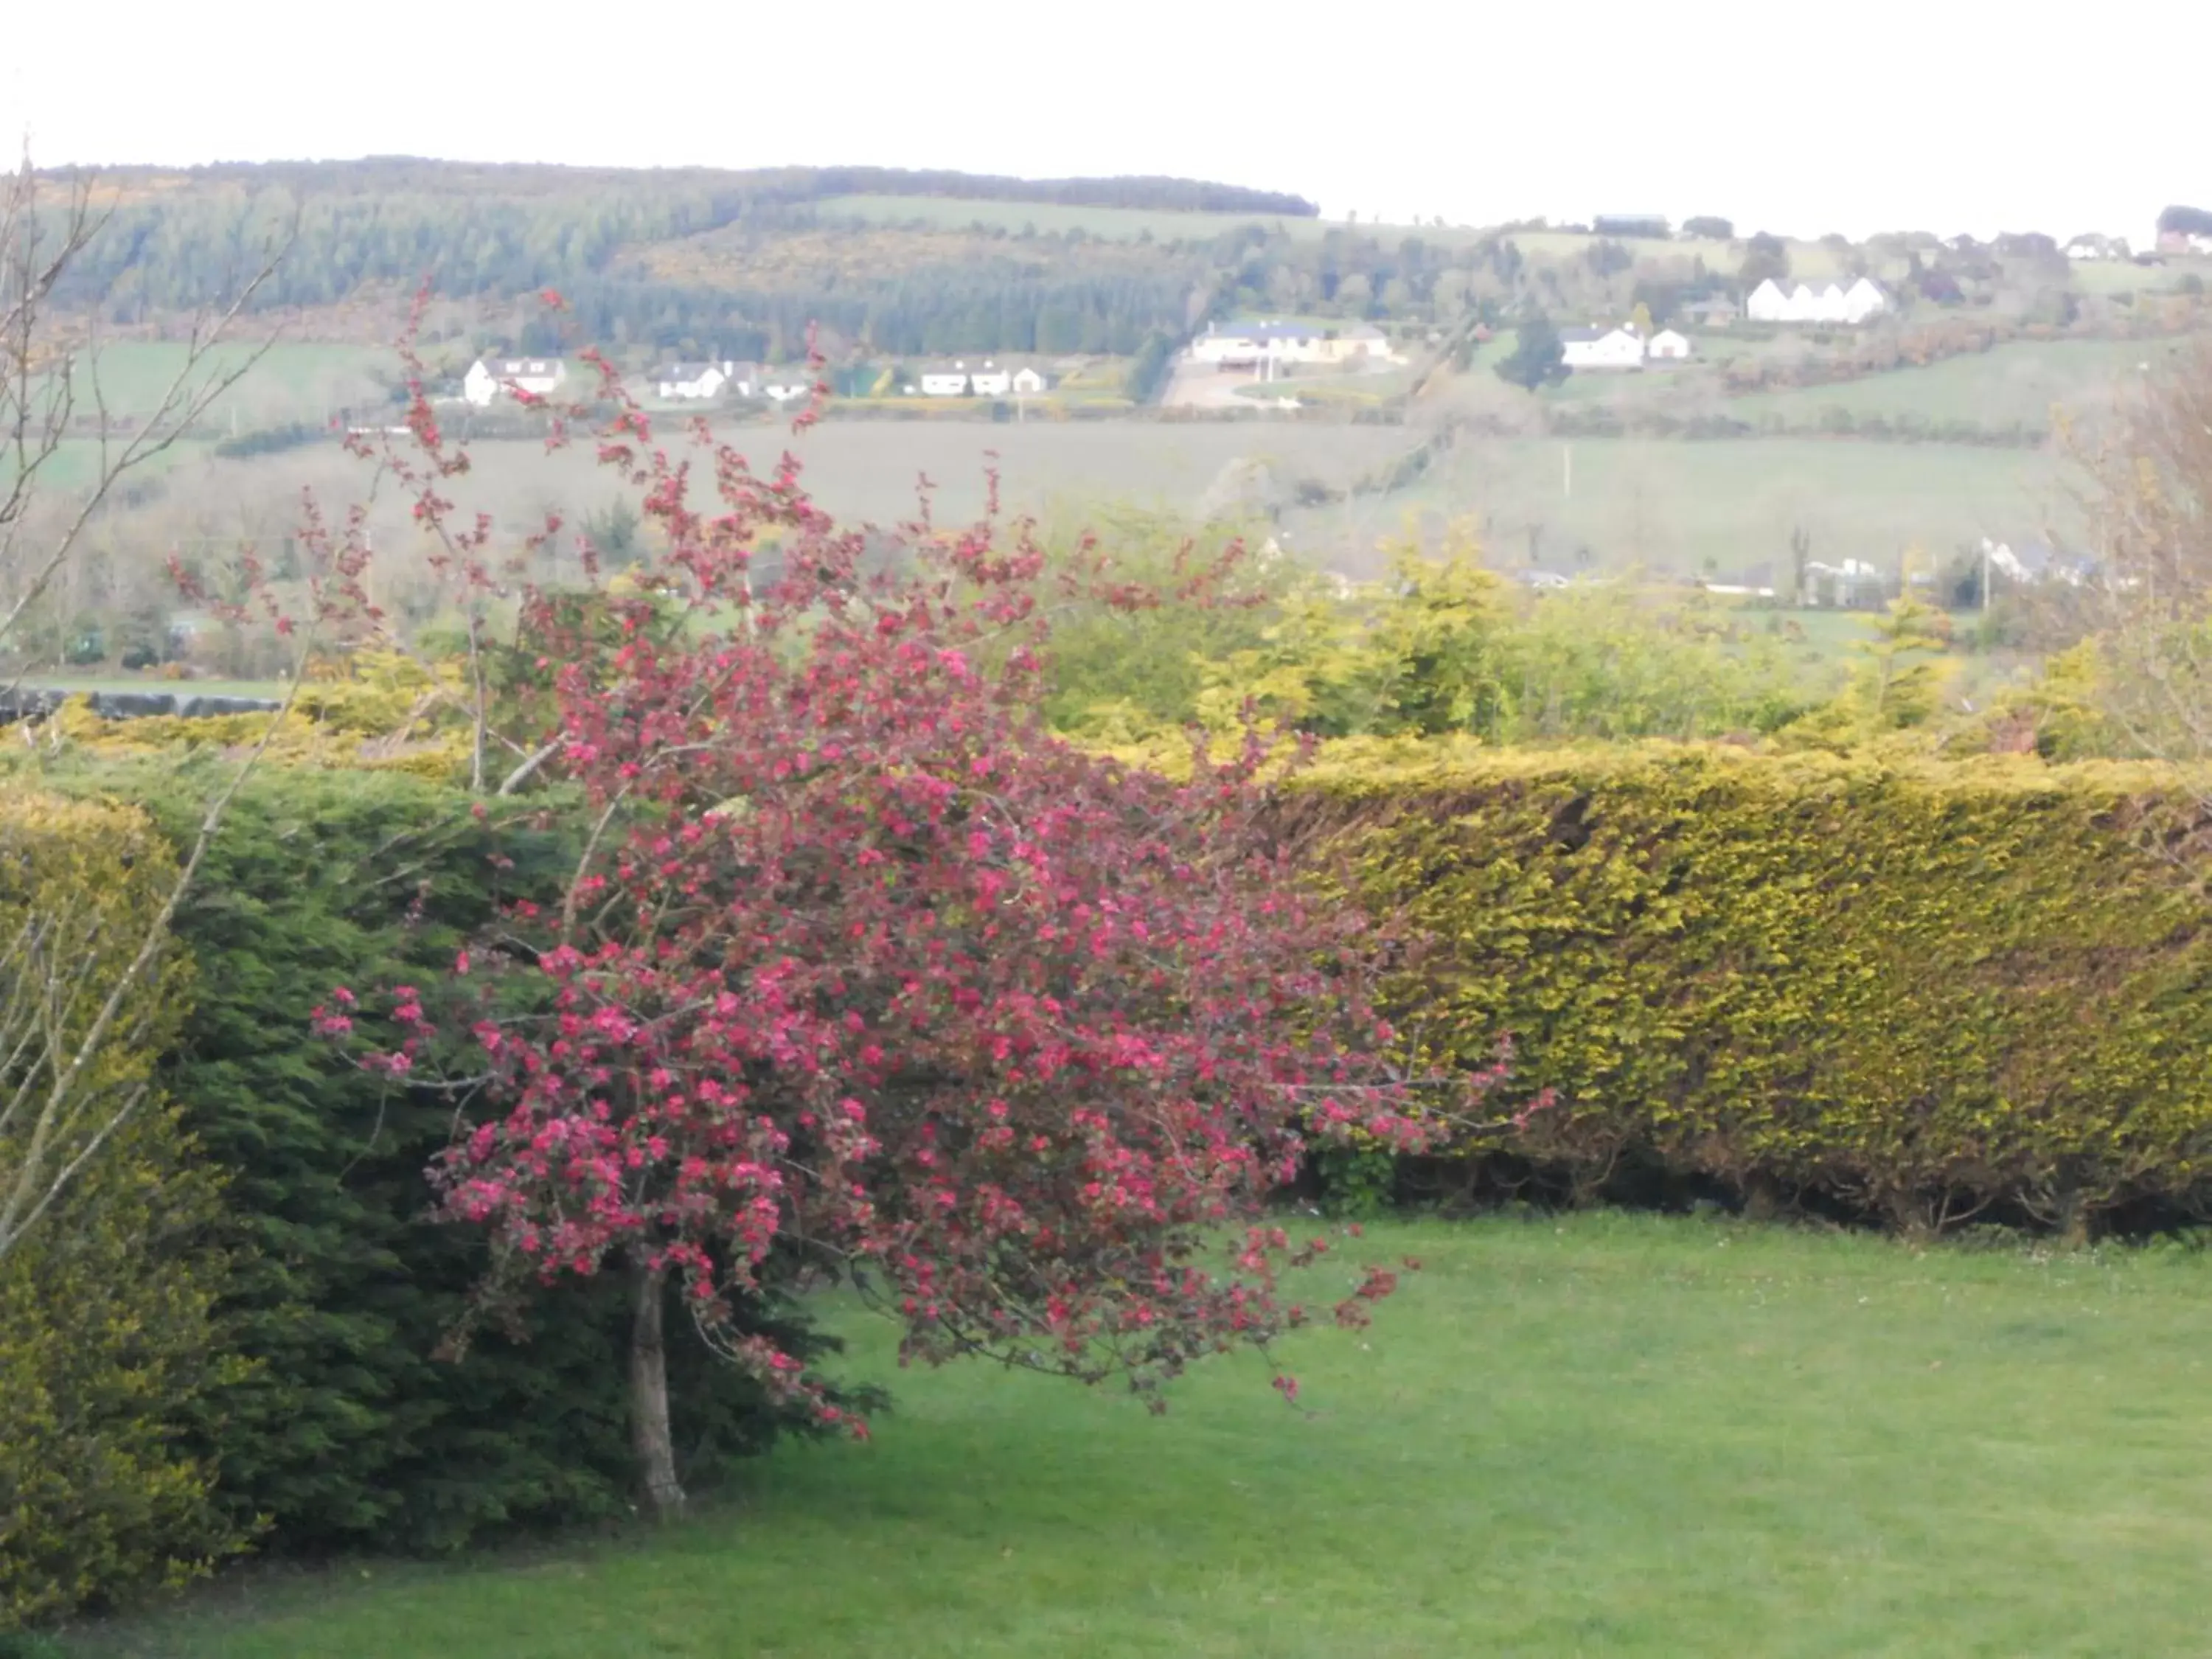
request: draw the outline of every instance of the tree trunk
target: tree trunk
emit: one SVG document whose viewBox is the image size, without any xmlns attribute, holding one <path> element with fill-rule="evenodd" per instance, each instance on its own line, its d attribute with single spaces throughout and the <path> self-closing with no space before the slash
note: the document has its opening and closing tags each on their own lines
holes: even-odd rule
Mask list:
<svg viewBox="0 0 2212 1659">
<path fill-rule="evenodd" d="M 665 1522 L 680 1516 L 687 1502 L 676 1469 L 670 1423 L 664 1335 L 665 1268 L 640 1269 L 630 1349 L 630 1405 L 634 1450 L 643 1493 L 653 1518 Z"/>
</svg>

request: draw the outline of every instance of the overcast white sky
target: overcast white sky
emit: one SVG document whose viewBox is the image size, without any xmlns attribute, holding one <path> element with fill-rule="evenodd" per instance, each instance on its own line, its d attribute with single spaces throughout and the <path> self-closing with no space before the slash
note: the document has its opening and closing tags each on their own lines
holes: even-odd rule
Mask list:
<svg viewBox="0 0 2212 1659">
<path fill-rule="evenodd" d="M 0 39 L 0 132 L 27 131 L 40 162 L 182 162 L 389 154 L 632 166 L 858 162 L 1047 176 L 1161 172 L 1293 191 L 1318 200 L 1331 216 L 1581 219 L 1602 212 L 1714 213 L 1789 234 L 2098 229 L 2139 236 L 2169 201 L 2212 204 L 2212 6 L 2201 0 L 1827 0 L 1470 4 L 1464 0 L 1224 3 L 1220 0 L 655 0 L 638 5 L 385 0 L 349 8 L 283 0 L 15 0 Z"/>
</svg>

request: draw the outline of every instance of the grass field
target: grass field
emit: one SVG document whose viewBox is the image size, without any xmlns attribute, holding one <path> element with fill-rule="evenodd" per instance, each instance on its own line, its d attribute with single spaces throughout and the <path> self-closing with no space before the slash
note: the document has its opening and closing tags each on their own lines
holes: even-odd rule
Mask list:
<svg viewBox="0 0 2212 1659">
<path fill-rule="evenodd" d="M 1818 1656 L 2182 1656 L 2204 1653 L 2212 1370 L 2200 1330 L 2212 1264 L 2196 1252 L 2063 1254 L 1944 1247 L 1922 1253 L 1885 1241 L 1677 1219 L 1599 1216 L 1379 1228 L 1352 1249 L 1362 1261 L 1417 1251 L 1425 1263 L 1364 1334 L 1320 1332 L 1289 1346 L 1303 1410 L 1276 1403 L 1256 1358 L 1219 1363 L 1183 1384 L 1167 1418 L 1151 1419 L 1129 1399 L 980 1367 L 898 1374 L 884 1329 L 852 1318 L 853 1371 L 892 1382 L 900 1403 L 869 1444 L 784 1449 L 754 1471 L 739 1502 L 659 1535 L 441 1568 L 374 1565 L 217 1588 L 184 1616 L 98 1632 L 66 1647 L 73 1659 L 383 1659 L 525 1655 L 538 1659 L 1435 1659 L 1441 1655 Z"/>
<path fill-rule="evenodd" d="M 286 420 L 316 419 L 374 393 L 370 371 L 396 366 L 392 352 L 380 348 L 279 342 L 271 344 L 215 407 L 218 415 L 235 410 L 240 423 L 248 427 Z M 94 364 L 99 390 L 111 414 L 144 417 L 157 407 L 185 366 L 188 349 L 183 343 L 125 341 L 102 345 Z M 213 347 L 194 373 L 200 381 L 246 362 L 256 348 L 248 337 Z M 88 387 L 79 391 L 78 409 L 88 413 L 93 405 Z M 242 324 L 236 331 L 245 337 L 250 331 Z"/>
<path fill-rule="evenodd" d="M 801 457 L 806 484 L 826 507 L 841 516 L 889 524 L 913 515 L 921 477 L 935 483 L 934 511 L 943 522 L 971 520 L 985 504 L 987 467 L 997 465 L 1010 511 L 1111 502 L 1189 512 L 1230 463 L 1253 455 L 1279 459 L 1288 471 L 1341 485 L 1401 453 L 1413 441 L 1402 428 L 1291 422 L 1261 426 L 1220 422 L 1055 421 L 1033 406 L 1022 423 L 927 420 L 826 421 L 797 439 L 784 423 L 730 427 L 726 434 L 760 470 L 770 470 L 786 448 Z M 541 522 L 544 508 L 557 505 L 573 517 L 601 505 L 616 493 L 616 482 L 580 446 L 549 455 L 537 443 L 509 442 L 477 445 L 471 474 L 453 493 L 465 508 L 489 510 L 503 531 Z M 362 470 L 317 450 L 217 465 L 205 487 L 281 495 L 315 480 L 331 500 L 359 485 Z M 398 547 L 411 544 L 403 503 L 380 506 L 377 528 Z"/>
<path fill-rule="evenodd" d="M 1979 353 L 1833 385 L 1758 393 L 1730 398 L 1722 406 L 1733 416 L 1756 423 L 1770 419 L 1810 424 L 1827 408 L 1844 408 L 1855 416 L 1911 416 L 1931 422 L 1968 422 L 1988 426 L 2049 424 L 2054 406 L 2080 410 L 2110 403 L 2119 390 L 2141 379 L 2144 365 L 2154 368 L 2179 349 L 2176 342 L 2080 340 L 2014 343 Z"/>
<path fill-rule="evenodd" d="M 64 495 L 90 489 L 96 483 L 104 467 L 113 466 L 132 441 L 131 434 L 118 434 L 104 443 L 95 438 L 65 438 L 39 468 L 36 488 L 42 494 Z M 149 453 L 125 476 L 131 483 L 155 478 L 204 455 L 209 446 L 200 441 L 179 440 L 156 453 Z M 0 453 L 0 485 L 11 481 L 15 475 L 12 456 Z"/>
<path fill-rule="evenodd" d="M 1413 521 L 1471 519 L 1496 562 L 1577 568 L 1619 568 L 1632 564 L 1694 576 L 1711 560 L 1723 570 L 1768 560 L 1786 569 L 1791 530 L 1802 526 L 1812 539 L 1811 557 L 1833 563 L 1849 555 L 1893 569 L 1905 550 L 1916 545 L 1939 560 L 1984 535 L 2015 539 L 2068 521 L 2063 467 L 2042 451 L 1798 439 L 1686 441 L 1526 439 L 1466 441 L 1444 453 L 1422 480 L 1402 490 L 1292 513 L 1285 519 L 1302 551 L 1344 549 L 1349 574 L 1373 574 L 1375 542 Z"/>
<path fill-rule="evenodd" d="M 1811 439 L 1693 441 L 1528 439 L 1463 440 L 1410 488 L 1285 512 L 1285 545 L 1355 577 L 1376 573 L 1377 542 L 1414 524 L 1472 519 L 1496 561 L 1576 568 L 1642 566 L 1686 575 L 1786 558 L 1791 530 L 1806 529 L 1815 560 L 1856 556 L 1890 568 L 1913 544 L 1939 559 L 1984 534 L 2012 540 L 2065 521 L 2064 475 L 2058 461 L 2041 451 Z M 802 457 L 810 489 L 838 516 L 888 524 L 912 515 L 920 477 L 933 481 L 936 516 L 946 522 L 972 519 L 984 503 L 986 467 L 998 466 L 1008 507 L 1075 517 L 1109 504 L 1192 512 L 1234 461 L 1269 459 L 1282 477 L 1340 488 L 1381 471 L 1420 439 L 1418 428 L 1317 422 L 1080 422 L 1036 417 L 1020 424 L 943 421 L 828 421 L 796 440 L 781 425 L 732 427 L 732 441 L 764 470 L 788 447 Z M 465 509 L 489 511 L 501 534 L 523 534 L 557 508 L 573 521 L 612 498 L 617 484 L 579 447 L 549 454 L 535 443 L 481 443 L 457 496 Z M 310 485 L 326 503 L 353 500 L 365 485 L 362 468 L 323 446 L 269 457 L 179 466 L 173 488 L 180 500 L 285 502 Z M 418 540 L 397 499 L 386 496 L 373 515 L 380 545 L 404 552 Z"/>
<path fill-rule="evenodd" d="M 2079 261 L 2070 264 L 2074 284 L 2086 292 L 2104 293 L 2172 291 L 2178 288 L 2185 276 L 2195 273 L 2201 280 L 2212 276 L 2212 262 L 2176 255 L 2166 265 L 2138 266 L 2131 261 Z"/>
</svg>

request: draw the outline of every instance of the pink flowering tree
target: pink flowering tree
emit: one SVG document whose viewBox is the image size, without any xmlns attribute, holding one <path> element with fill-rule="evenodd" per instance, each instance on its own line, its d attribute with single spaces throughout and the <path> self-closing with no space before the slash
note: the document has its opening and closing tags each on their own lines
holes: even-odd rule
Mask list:
<svg viewBox="0 0 2212 1659">
<path fill-rule="evenodd" d="M 1092 1382 L 1119 1376 L 1150 1398 L 1200 1355 L 1267 1341 L 1307 1317 L 1279 1275 L 1322 1248 L 1269 1224 L 1266 1209 L 1317 1134 L 1410 1148 L 1489 1079 L 1445 1087 L 1409 1076 L 1372 996 L 1389 939 L 1352 908 L 1311 897 L 1311 850 L 1279 841 L 1267 811 L 1273 781 L 1298 758 L 1255 733 L 1172 779 L 1058 739 L 1040 716 L 1051 613 L 1070 592 L 1141 608 L 1159 596 L 1111 585 L 1109 570 L 1056 578 L 1022 526 L 842 529 L 805 497 L 789 456 L 765 477 L 698 425 L 687 446 L 665 449 L 608 372 L 591 417 L 600 459 L 638 493 L 656 550 L 643 568 L 586 594 L 523 592 L 524 671 L 548 730 L 498 738 L 582 799 L 589 840 L 558 904 L 521 908 L 456 965 L 453 985 L 400 994 L 404 1046 L 372 1063 L 470 1078 L 473 1118 L 434 1174 L 448 1214 L 490 1235 L 495 1294 L 565 1275 L 621 1271 L 634 1278 L 633 1418 L 642 1487 L 658 1513 L 681 1507 L 662 1360 L 663 1310 L 674 1301 L 729 1358 L 782 1390 L 811 1391 L 799 1364 L 733 1318 L 777 1253 L 836 1269 L 901 1322 L 905 1358 L 981 1355 Z M 459 471 L 424 408 L 415 417 L 428 519 L 454 511 L 438 492 Z M 1333 1316 L 1358 1323 L 1394 1278 L 1368 1266 Z M 1219 568 L 1189 573 L 1192 592 L 1234 586 Z"/>
</svg>

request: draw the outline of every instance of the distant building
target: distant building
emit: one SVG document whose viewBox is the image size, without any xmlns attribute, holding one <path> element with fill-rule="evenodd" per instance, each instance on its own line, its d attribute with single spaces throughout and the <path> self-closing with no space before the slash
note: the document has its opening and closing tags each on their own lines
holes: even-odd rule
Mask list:
<svg viewBox="0 0 2212 1659">
<path fill-rule="evenodd" d="M 557 390 L 568 378 L 565 362 L 557 358 L 476 360 L 463 379 L 463 396 L 471 404 L 486 408 L 503 396 L 512 396 L 515 391 L 538 397 L 549 396 Z"/>
<path fill-rule="evenodd" d="M 1002 398 L 1012 390 L 1012 373 L 997 366 L 991 360 L 986 360 L 969 374 L 970 394 L 979 398 Z"/>
<path fill-rule="evenodd" d="M 1809 562 L 1803 567 L 1804 591 L 1799 595 L 1800 602 L 1808 605 L 1857 608 L 1881 603 L 1887 595 L 1887 581 L 1881 572 L 1870 563 L 1849 556 L 1835 566 L 1819 561 Z"/>
<path fill-rule="evenodd" d="M 1191 360 L 1226 369 L 1253 368 L 1276 364 L 1331 364 L 1392 357 L 1388 341 L 1380 330 L 1364 323 L 1328 325 L 1242 319 L 1209 326 L 1189 346 Z"/>
<path fill-rule="evenodd" d="M 1041 394 L 1048 389 L 1049 382 L 1043 374 L 1033 367 L 1025 366 L 1013 373 L 1011 389 L 1018 396 L 1033 396 Z"/>
<path fill-rule="evenodd" d="M 921 395 L 933 397 L 959 397 L 967 395 L 968 375 L 964 366 L 938 365 L 924 368 L 918 378 Z"/>
<path fill-rule="evenodd" d="M 1716 573 L 1700 584 L 1706 592 L 1726 596 L 1771 599 L 1776 597 L 1774 567 L 1770 561 L 1748 566 L 1739 570 Z"/>
<path fill-rule="evenodd" d="M 1563 365 L 1571 370 L 1636 370 L 1644 367 L 1646 352 L 1645 342 L 1632 328 L 1578 327 L 1559 330 Z"/>
<path fill-rule="evenodd" d="M 750 384 L 739 378 L 738 363 L 726 360 L 720 362 L 673 362 L 656 371 L 653 378 L 659 397 L 665 399 L 712 400 L 732 390 L 738 396 L 750 396 Z"/>
<path fill-rule="evenodd" d="M 763 372 L 760 386 L 761 395 L 780 404 L 811 397 L 817 380 L 811 368 Z"/>
<path fill-rule="evenodd" d="M 1754 321 L 1784 323 L 1838 323 L 1857 325 L 1892 308 L 1888 296 L 1869 279 L 1861 276 L 1847 289 L 1832 282 L 1817 291 L 1802 282 L 1787 292 L 1772 278 L 1761 283 L 1747 301 L 1746 313 Z"/>
<path fill-rule="evenodd" d="M 1741 306 L 1733 295 L 1723 292 L 1697 296 L 1680 302 L 1675 308 L 1684 320 L 1692 325 L 1707 328 L 1723 328 L 1734 324 L 1741 317 Z"/>
<path fill-rule="evenodd" d="M 2088 581 L 2095 571 L 2095 562 L 2083 556 L 2066 554 L 2040 541 L 2025 541 L 2011 545 L 1984 537 L 1979 549 L 1988 568 L 2022 586 L 2035 586 L 2051 581 L 2078 588 Z"/>
<path fill-rule="evenodd" d="M 1692 355 L 1691 343 L 1686 335 L 1669 328 L 1662 330 L 1653 335 L 1646 349 L 1646 356 L 1650 361 L 1668 362 L 1686 361 Z"/>
</svg>

